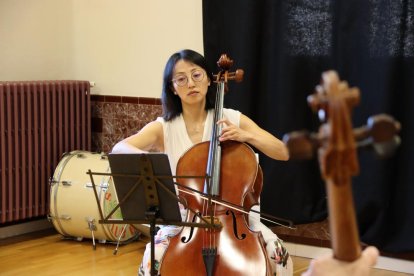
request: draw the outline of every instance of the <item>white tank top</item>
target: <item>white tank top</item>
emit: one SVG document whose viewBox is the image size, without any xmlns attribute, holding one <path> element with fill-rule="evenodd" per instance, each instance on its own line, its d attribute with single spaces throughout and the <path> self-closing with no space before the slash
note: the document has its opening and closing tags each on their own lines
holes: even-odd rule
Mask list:
<svg viewBox="0 0 414 276">
<path fill-rule="evenodd" d="M 182 114 L 169 121 L 165 121 L 162 117 L 158 117 L 157 121 L 161 123 L 163 127 L 164 139 L 164 151 L 168 156 L 171 168 L 172 174 L 175 175 L 176 170 L 176 166 L 179 159 L 188 149 L 194 145 L 189 136 L 187 132 L 184 120 Z M 202 142 L 210 140 L 212 131 L 212 127 L 214 119 L 214 109 L 210 109 L 208 112 L 204 127 Z M 229 120 L 233 125 L 240 126 L 240 112 L 232 109 L 223 108 L 223 116 Z"/>
</svg>

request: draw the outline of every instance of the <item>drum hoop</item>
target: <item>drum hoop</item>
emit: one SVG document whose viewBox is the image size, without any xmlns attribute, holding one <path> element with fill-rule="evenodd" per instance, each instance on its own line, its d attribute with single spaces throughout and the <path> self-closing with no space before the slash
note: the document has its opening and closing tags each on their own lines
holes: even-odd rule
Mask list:
<svg viewBox="0 0 414 276">
<path fill-rule="evenodd" d="M 63 170 L 66 166 L 70 159 L 80 153 L 84 153 L 86 151 L 72 151 L 68 154 L 65 154 L 63 158 L 65 160 L 61 160 L 62 164 L 57 174 L 57 178 L 52 180 L 56 181 L 54 185 L 59 185 L 61 176 L 63 172 Z M 54 200 L 55 220 L 58 224 L 61 231 L 65 236 L 70 236 L 64 229 L 64 228 L 61 223 L 61 219 L 59 217 L 57 202 L 57 196 L 58 188 L 57 186 L 53 195 Z"/>
</svg>

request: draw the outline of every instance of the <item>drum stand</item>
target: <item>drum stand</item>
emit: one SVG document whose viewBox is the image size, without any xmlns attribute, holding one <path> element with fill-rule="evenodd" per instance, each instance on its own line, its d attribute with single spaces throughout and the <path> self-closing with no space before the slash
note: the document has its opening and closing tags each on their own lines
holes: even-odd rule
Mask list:
<svg viewBox="0 0 414 276">
<path fill-rule="evenodd" d="M 88 218 L 87 217 L 88 227 L 91 232 L 92 239 L 93 245 L 93 250 L 96 250 L 96 246 L 94 232 L 95 230 L 96 232 L 97 228 L 94 223 L 94 219 Z"/>
<path fill-rule="evenodd" d="M 96 250 L 96 245 L 94 233 L 97 229 L 96 225 L 94 224 L 95 220 L 93 219 L 88 219 L 88 228 L 90 229 L 91 233 L 92 240 L 93 246 L 93 250 Z M 113 255 L 116 255 L 121 241 L 121 239 L 127 228 L 128 224 L 125 224 L 123 227 L 121 232 L 117 239 L 117 241 L 116 246 L 114 250 Z"/>
<path fill-rule="evenodd" d="M 125 224 L 119 236 L 117 241 L 116 248 L 114 250 L 113 255 L 116 255 L 119 247 L 120 241 L 122 237 L 125 232 L 126 228 L 128 225 L 129 224 Z"/>
</svg>

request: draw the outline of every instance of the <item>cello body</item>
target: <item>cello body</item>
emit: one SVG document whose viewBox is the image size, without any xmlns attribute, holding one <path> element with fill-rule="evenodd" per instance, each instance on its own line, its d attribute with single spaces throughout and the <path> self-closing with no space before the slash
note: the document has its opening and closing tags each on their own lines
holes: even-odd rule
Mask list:
<svg viewBox="0 0 414 276">
<path fill-rule="evenodd" d="M 264 240 L 260 232 L 255 232 L 250 229 L 244 213 L 236 211 L 224 206 L 215 204 L 211 206 L 207 206 L 205 201 L 199 197 L 185 194 L 180 194 L 191 208 L 201 214 L 210 212 L 205 208 L 214 208 L 214 218 L 221 225 L 220 229 L 184 227 L 181 232 L 170 240 L 170 244 L 161 262 L 161 275 L 271 275 L 271 265 L 266 253 Z M 251 203 L 258 191 L 257 185 L 260 189 L 262 184 L 255 181 L 261 182 L 262 176 L 253 150 L 245 144 L 237 142 L 228 141 L 222 143 L 220 199 L 241 206 L 247 201 Z M 210 142 L 202 142 L 189 149 L 178 162 L 177 169 L 177 175 L 204 175 L 207 164 L 207 159 Z M 204 188 L 204 179 L 187 178 L 178 180 L 180 184 L 202 192 Z M 209 272 L 205 263 L 202 252 L 208 250 L 215 250 L 214 264 Z M 187 222 L 202 222 L 199 218 L 188 211 Z"/>
</svg>

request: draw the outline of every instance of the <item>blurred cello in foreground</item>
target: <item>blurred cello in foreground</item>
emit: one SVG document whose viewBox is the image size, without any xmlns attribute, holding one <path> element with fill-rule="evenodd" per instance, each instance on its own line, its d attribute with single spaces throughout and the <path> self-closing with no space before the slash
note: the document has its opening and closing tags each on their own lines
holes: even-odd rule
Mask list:
<svg viewBox="0 0 414 276">
<path fill-rule="evenodd" d="M 320 115 L 320 119 L 327 122 L 322 124 L 317 134 L 310 134 L 305 131 L 293 132 L 284 136 L 284 141 L 288 147 L 291 159 L 305 159 L 312 158 L 317 150 L 322 178 L 325 180 L 328 199 L 329 223 L 333 253 L 336 259 L 350 262 L 358 259 L 361 253 L 361 249 L 352 193 L 351 178 L 359 173 L 359 166 L 357 158 L 357 147 L 371 145 L 381 157 L 390 156 L 398 146 L 400 140 L 396 134 L 400 131 L 400 124 L 391 117 L 384 114 L 377 115 L 369 118 L 367 126 L 355 129 L 352 128 L 351 109 L 360 102 L 360 94 L 358 88 L 349 88 L 347 82 L 340 81 L 336 71 L 327 71 L 322 74 L 322 84 L 317 86 L 315 94 L 308 96 L 308 102 L 312 109 Z"/>
</svg>

